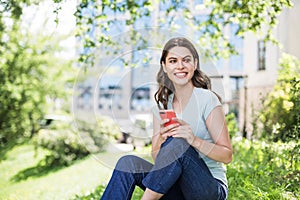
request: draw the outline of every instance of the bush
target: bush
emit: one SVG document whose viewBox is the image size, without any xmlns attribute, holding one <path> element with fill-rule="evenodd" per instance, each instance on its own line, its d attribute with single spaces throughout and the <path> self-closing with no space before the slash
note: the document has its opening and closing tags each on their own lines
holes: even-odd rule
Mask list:
<svg viewBox="0 0 300 200">
<path fill-rule="evenodd" d="M 285 143 L 280 142 L 274 143 L 270 143 L 258 141 L 251 141 L 244 139 L 240 141 L 233 141 L 234 152 L 234 158 L 227 168 L 227 174 L 229 185 L 229 199 L 294 199 L 299 198 L 299 189 L 298 185 L 300 176 L 299 165 L 300 153 L 299 149 L 300 143 L 293 142 Z"/>
<path fill-rule="evenodd" d="M 67 165 L 71 164 L 75 160 L 80 159 L 91 153 L 96 153 L 105 150 L 106 145 L 108 141 L 117 137 L 121 134 L 118 128 L 114 125 L 112 121 L 107 118 L 101 118 L 97 124 L 93 124 L 82 121 L 71 122 L 59 121 L 51 125 L 45 129 L 40 130 L 34 139 L 35 146 L 50 150 L 50 154 L 47 156 L 46 161 L 49 165 Z"/>
<path fill-rule="evenodd" d="M 49 150 L 51 154 L 47 155 L 46 162 L 50 165 L 56 164 L 57 165 L 68 165 L 74 160 L 81 158 L 85 156 L 89 153 L 84 145 L 74 131 L 70 130 L 67 125 L 67 127 L 58 126 L 54 128 L 53 126 L 51 130 L 41 130 L 34 139 L 34 144 L 35 142 L 36 147 L 41 147 Z"/>
<path fill-rule="evenodd" d="M 284 55 L 281 61 L 280 65 L 281 67 L 279 71 L 278 78 L 273 91 L 267 95 L 267 96 L 263 101 L 263 108 L 260 112 L 257 118 L 253 124 L 259 124 L 263 127 L 260 129 L 255 126 L 254 134 L 259 137 L 261 137 L 275 142 L 279 140 L 284 141 L 288 141 L 298 139 L 300 136 L 300 68 L 300 64 L 299 60 L 292 56 Z"/>
<path fill-rule="evenodd" d="M 228 113 L 230 114 L 226 115 L 226 121 L 228 129 L 229 134 L 231 139 L 237 136 L 238 130 L 239 132 L 237 121 L 234 113 Z"/>
</svg>

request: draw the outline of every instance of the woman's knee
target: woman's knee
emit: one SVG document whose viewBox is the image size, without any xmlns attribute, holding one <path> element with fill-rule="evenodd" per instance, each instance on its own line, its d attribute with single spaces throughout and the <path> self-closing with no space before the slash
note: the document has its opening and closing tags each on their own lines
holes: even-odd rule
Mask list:
<svg viewBox="0 0 300 200">
<path fill-rule="evenodd" d="M 185 139 L 181 138 L 175 138 L 171 137 L 167 139 L 165 143 L 162 144 L 162 149 L 166 150 L 164 151 L 169 151 L 167 150 L 174 152 L 174 151 L 182 153 L 186 151 L 190 146 Z"/>
<path fill-rule="evenodd" d="M 141 158 L 133 155 L 125 155 L 120 158 L 117 163 L 115 169 L 121 171 L 132 173 L 148 172 L 152 168 L 152 164 Z"/>
<path fill-rule="evenodd" d="M 156 164 L 157 162 L 158 161 L 166 164 L 166 165 L 173 162 L 179 158 L 187 151 L 190 145 L 183 139 L 181 138 L 174 138 L 170 137 L 163 143 L 159 152 L 156 159 Z"/>
<path fill-rule="evenodd" d="M 123 171 L 126 169 L 129 169 L 130 167 L 135 161 L 137 159 L 136 156 L 132 155 L 126 155 L 124 156 L 123 156 L 118 160 L 115 168 L 118 170 Z"/>
<path fill-rule="evenodd" d="M 187 155 L 190 157 L 190 156 L 194 156 L 198 157 L 198 154 L 192 146 L 190 146 L 186 140 L 182 138 L 174 138 L 170 137 L 172 138 L 168 138 L 166 142 L 162 145 L 161 149 L 157 157 L 167 163 L 172 162 Z"/>
</svg>

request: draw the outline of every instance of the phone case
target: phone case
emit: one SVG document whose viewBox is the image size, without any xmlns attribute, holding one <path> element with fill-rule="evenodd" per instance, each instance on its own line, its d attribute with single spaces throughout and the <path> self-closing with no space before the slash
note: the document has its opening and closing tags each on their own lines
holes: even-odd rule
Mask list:
<svg viewBox="0 0 300 200">
<path fill-rule="evenodd" d="M 174 111 L 172 110 L 160 110 L 159 112 L 162 119 L 168 119 L 166 118 L 170 119 L 170 121 L 165 123 L 164 125 L 165 127 L 171 124 L 177 124 L 178 122 L 172 120 L 172 118 L 176 118 L 176 115 Z"/>
</svg>

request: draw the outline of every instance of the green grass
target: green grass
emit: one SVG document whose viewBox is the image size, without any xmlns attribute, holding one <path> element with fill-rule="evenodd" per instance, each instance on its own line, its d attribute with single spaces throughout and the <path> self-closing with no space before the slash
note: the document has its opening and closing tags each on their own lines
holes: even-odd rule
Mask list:
<svg viewBox="0 0 300 200">
<path fill-rule="evenodd" d="M 300 199 L 299 182 L 300 177 L 299 154 L 299 142 L 281 143 L 268 143 L 261 141 L 256 141 L 242 140 L 233 142 L 234 152 L 234 159 L 227 167 L 227 174 L 229 185 L 229 200 L 238 200 L 242 199 L 255 200 L 259 199 L 262 200 L 279 200 L 283 199 L 290 200 L 295 200 Z"/>
<path fill-rule="evenodd" d="M 13 149 L 7 156 L 7 159 L 0 162 L 0 199 L 28 199 L 32 200 L 37 199 L 52 199 L 50 200 L 59 199 L 71 199 L 77 194 L 83 195 L 88 193 L 110 177 L 112 169 L 110 167 L 106 167 L 93 156 L 90 156 L 83 160 L 75 162 L 74 164 L 68 167 L 55 169 L 51 169 L 46 173 L 44 172 L 39 175 L 32 170 L 27 169 L 39 169 L 35 168 L 40 160 L 47 154 L 43 151 L 38 152 L 37 157 L 35 157 L 34 148 L 32 145 L 23 145 Z M 15 181 L 13 178 L 25 171 L 29 173 L 25 175 L 25 177 L 20 180 Z M 97 156 L 106 156 L 106 154 L 100 154 Z M 34 175 L 30 177 L 30 173 Z M 112 158 L 111 155 L 108 157 Z"/>
<path fill-rule="evenodd" d="M 229 195 L 228 200 L 239 200 L 243 199 L 254 200 L 295 200 L 300 199 L 299 183 L 300 177 L 299 154 L 299 142 L 283 143 L 267 143 L 260 141 L 238 140 L 240 141 L 233 141 L 234 153 L 234 159 L 227 167 L 227 174 L 229 185 Z M 99 185 L 96 190 L 91 193 L 82 196 L 78 196 L 75 200 L 80 200 L 99 199 L 106 186 L 104 185 Z M 133 200 L 141 198 L 143 192 L 140 189 L 136 188 L 132 198 Z"/>
<path fill-rule="evenodd" d="M 99 199 L 111 175 L 112 170 L 118 158 L 122 154 L 112 153 L 101 153 L 76 162 L 72 166 L 61 168 L 44 168 L 39 163 L 48 152 L 40 150 L 36 157 L 33 145 L 23 145 L 15 148 L 7 154 L 7 159 L 0 162 L 0 199 L 44 200 L 67 199 L 86 200 L 95 199 Z M 274 200 L 280 199 L 293 200 L 300 199 L 299 184 L 300 175 L 299 156 L 299 142 L 286 144 L 282 143 L 267 143 L 259 141 L 254 142 L 244 140 L 234 142 L 234 160 L 227 167 L 228 171 L 229 191 L 229 200 L 251 199 Z M 141 199 L 142 191 L 137 188 L 132 199 Z M 149 147 L 134 153 L 140 153 L 140 156 L 147 156 L 146 152 L 150 152 Z"/>
</svg>

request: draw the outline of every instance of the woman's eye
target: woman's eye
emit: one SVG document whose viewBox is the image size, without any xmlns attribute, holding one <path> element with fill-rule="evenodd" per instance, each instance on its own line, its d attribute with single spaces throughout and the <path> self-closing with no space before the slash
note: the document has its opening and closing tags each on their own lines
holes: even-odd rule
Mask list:
<svg viewBox="0 0 300 200">
<path fill-rule="evenodd" d="M 172 64 L 176 63 L 176 60 L 170 60 L 169 62 Z"/>
<path fill-rule="evenodd" d="M 188 59 L 183 59 L 184 64 L 185 63 L 188 63 L 192 60 Z"/>
</svg>

